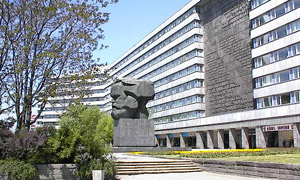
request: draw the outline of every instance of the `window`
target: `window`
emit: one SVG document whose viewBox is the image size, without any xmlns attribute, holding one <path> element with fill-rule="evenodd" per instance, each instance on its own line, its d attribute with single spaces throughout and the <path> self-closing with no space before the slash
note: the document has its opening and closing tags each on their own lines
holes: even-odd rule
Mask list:
<svg viewBox="0 0 300 180">
<path fill-rule="evenodd" d="M 272 83 L 272 79 L 271 75 L 269 75 L 264 77 L 263 78 L 263 86 L 266 86 Z"/>
<path fill-rule="evenodd" d="M 269 21 L 275 19 L 276 17 L 276 11 L 274 10 L 272 10 L 268 12 Z"/>
<path fill-rule="evenodd" d="M 285 6 L 285 13 L 287 13 L 293 9 L 293 1 L 290 1 L 284 4 Z"/>
<path fill-rule="evenodd" d="M 288 57 L 292 57 L 292 56 L 296 55 L 296 46 L 291 46 L 289 47 L 288 48 Z"/>
<path fill-rule="evenodd" d="M 259 6 L 268 1 L 270 0 L 252 0 L 251 3 L 251 9 L 253 9 Z"/>
<path fill-rule="evenodd" d="M 277 39 L 276 32 L 274 31 L 272 32 L 270 32 L 268 37 L 268 41 L 264 41 L 265 43 L 273 41 L 276 39 Z"/>
<path fill-rule="evenodd" d="M 291 100 L 290 93 L 286 94 L 283 94 L 279 97 L 281 97 L 281 104 L 288 104 L 292 101 L 289 100 Z"/>
<path fill-rule="evenodd" d="M 279 39 L 286 36 L 287 35 L 286 26 L 282 26 L 284 27 L 279 27 L 281 28 L 277 29 L 277 35 L 278 39 Z"/>
<path fill-rule="evenodd" d="M 280 82 L 284 82 L 289 80 L 289 71 L 288 70 L 286 71 L 280 72 L 279 77 L 280 75 Z"/>
<path fill-rule="evenodd" d="M 300 30 L 300 20 L 297 21 L 289 24 L 288 24 L 266 34 L 265 34 L 253 39 L 252 42 L 253 48 L 255 48 L 261 46 L 265 44 L 284 37 L 299 30 Z"/>
<path fill-rule="evenodd" d="M 300 7 L 300 1 L 299 0 L 295 0 L 294 3 L 294 7 L 295 9 Z"/>
<path fill-rule="evenodd" d="M 294 98 L 295 96 L 295 102 L 298 103 L 300 102 L 300 92 L 298 91 L 299 92 L 295 92 Z"/>
<path fill-rule="evenodd" d="M 279 17 L 285 14 L 285 8 L 282 4 L 282 6 L 280 6 L 277 8 L 276 9 L 276 16 Z"/>
<path fill-rule="evenodd" d="M 271 102 L 271 97 L 266 97 L 268 98 L 264 98 L 264 107 L 270 107 L 272 105 Z"/>
</svg>

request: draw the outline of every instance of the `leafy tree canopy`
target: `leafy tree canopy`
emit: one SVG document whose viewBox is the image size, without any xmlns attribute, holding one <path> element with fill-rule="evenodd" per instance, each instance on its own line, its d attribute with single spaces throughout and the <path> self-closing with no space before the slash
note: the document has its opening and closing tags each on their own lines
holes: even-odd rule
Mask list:
<svg viewBox="0 0 300 180">
<path fill-rule="evenodd" d="M 80 148 L 84 147 L 86 152 L 92 155 L 97 159 L 104 158 L 110 151 L 108 146 L 106 145 L 112 142 L 113 136 L 113 120 L 110 115 L 105 112 L 101 112 L 98 107 L 88 107 L 82 104 L 78 104 L 74 105 L 71 105 L 67 110 L 61 117 L 59 122 L 60 124 L 60 128 L 55 136 L 49 138 L 47 143 L 55 154 L 57 154 L 59 161 L 68 161 L 72 162 L 76 156 L 80 154 Z"/>
<path fill-rule="evenodd" d="M 98 48 L 99 40 L 103 38 L 103 31 L 100 27 L 109 20 L 109 14 L 102 11 L 108 4 L 117 2 L 117 0 L 103 1 L 105 0 L 0 0 L 0 98 L 0 114 L 7 113 L 12 113 L 16 117 L 18 128 L 24 126 L 28 127 L 37 120 L 49 99 L 63 93 L 64 89 L 77 88 L 74 92 L 83 92 L 77 89 L 84 86 L 88 79 L 93 78 L 91 68 L 95 66 L 96 61 L 92 60 L 92 52 Z M 33 121 L 30 121 L 32 110 L 39 103 L 38 113 Z M 61 88 L 67 86 L 67 88 Z"/>
<path fill-rule="evenodd" d="M 109 144 L 112 142 L 113 134 L 113 118 L 105 112 L 101 112 L 98 107 L 88 107 L 82 104 L 71 105 L 61 117 L 59 123 L 60 123 L 60 127 L 55 135 L 49 137 L 47 144 L 48 154 L 53 156 L 52 161 L 63 163 L 74 163 L 78 164 L 78 177 L 91 177 L 93 169 L 104 169 L 106 174 L 113 177 L 116 171 L 112 157 Z"/>
</svg>

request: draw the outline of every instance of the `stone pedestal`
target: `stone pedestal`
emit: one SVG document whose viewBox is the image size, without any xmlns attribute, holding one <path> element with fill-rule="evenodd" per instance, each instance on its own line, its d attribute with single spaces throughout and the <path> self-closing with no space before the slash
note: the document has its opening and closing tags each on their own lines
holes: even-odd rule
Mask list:
<svg viewBox="0 0 300 180">
<path fill-rule="evenodd" d="M 113 145 L 116 147 L 154 147 L 155 145 L 154 125 L 154 121 L 150 119 L 127 119 L 123 118 L 125 119 L 120 119 L 114 120 L 114 141 Z"/>
</svg>

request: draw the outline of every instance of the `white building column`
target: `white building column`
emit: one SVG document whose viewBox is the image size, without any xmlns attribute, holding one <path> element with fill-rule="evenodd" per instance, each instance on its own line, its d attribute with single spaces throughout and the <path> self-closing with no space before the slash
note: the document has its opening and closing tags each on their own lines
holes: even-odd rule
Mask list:
<svg viewBox="0 0 300 180">
<path fill-rule="evenodd" d="M 181 148 L 185 147 L 185 143 L 184 138 L 182 132 L 180 135 L 180 147 L 183 147 Z"/>
<path fill-rule="evenodd" d="M 221 129 L 217 131 L 217 144 L 218 142 L 217 146 L 218 144 L 218 149 L 224 149 L 224 130 L 221 130 Z"/>
<path fill-rule="evenodd" d="M 155 146 L 160 147 L 159 141 L 157 137 L 156 135 L 154 139 L 155 139 Z"/>
<path fill-rule="evenodd" d="M 166 146 L 167 148 L 171 148 L 172 147 L 170 138 L 169 137 L 167 133 L 166 138 Z"/>
<path fill-rule="evenodd" d="M 259 126 L 258 128 L 257 126 L 255 130 L 256 134 L 256 148 L 266 148 L 266 139 L 265 134 L 262 129 L 263 128 Z"/>
<path fill-rule="evenodd" d="M 236 149 L 236 129 L 229 129 L 229 148 L 232 149 Z"/>
<path fill-rule="evenodd" d="M 297 123 L 293 124 L 293 135 L 294 147 L 295 147 L 299 148 L 300 146 L 300 136 L 299 125 L 300 124 Z"/>
<path fill-rule="evenodd" d="M 242 143 L 241 141 L 242 145 L 241 144 L 242 148 L 243 149 L 249 149 L 249 132 L 248 128 L 245 128 L 245 127 L 241 129 L 241 139 Z"/>
<path fill-rule="evenodd" d="M 196 132 L 196 148 L 199 149 L 204 149 L 204 141 L 203 132 Z"/>
<path fill-rule="evenodd" d="M 211 130 L 209 131 L 207 131 L 207 148 L 210 149 L 214 149 L 213 136 L 213 131 Z"/>
</svg>

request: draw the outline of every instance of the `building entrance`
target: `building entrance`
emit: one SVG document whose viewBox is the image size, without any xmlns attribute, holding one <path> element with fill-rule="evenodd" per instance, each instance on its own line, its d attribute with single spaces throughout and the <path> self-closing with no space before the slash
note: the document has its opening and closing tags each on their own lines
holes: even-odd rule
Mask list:
<svg viewBox="0 0 300 180">
<path fill-rule="evenodd" d="M 278 135 L 278 131 L 275 131 L 271 132 L 266 132 L 266 139 L 267 147 L 279 147 L 279 143 L 278 138 L 279 140 Z"/>
<path fill-rule="evenodd" d="M 288 124 L 289 125 L 281 125 L 267 126 L 263 127 L 263 130 L 265 134 L 266 146 L 269 147 L 292 147 L 294 146 L 293 141 L 293 126 Z"/>
</svg>

